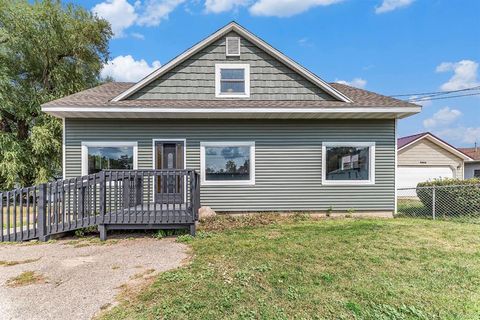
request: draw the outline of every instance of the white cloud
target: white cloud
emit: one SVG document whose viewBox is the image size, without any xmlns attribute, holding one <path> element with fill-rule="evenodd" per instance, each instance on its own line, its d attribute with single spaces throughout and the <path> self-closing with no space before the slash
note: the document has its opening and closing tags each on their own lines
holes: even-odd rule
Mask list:
<svg viewBox="0 0 480 320">
<path fill-rule="evenodd" d="M 105 19 L 110 22 L 114 36 L 116 38 L 124 36 L 124 30 L 133 25 L 138 16 L 135 12 L 135 8 L 126 0 L 105 0 L 107 1 L 98 4 L 92 8 L 92 12 Z"/>
<path fill-rule="evenodd" d="M 397 9 L 400 8 L 408 6 L 414 2 L 414 0 L 383 0 L 383 1 L 380 6 L 379 6 L 375 8 L 375 12 L 378 14 L 389 12 Z"/>
<path fill-rule="evenodd" d="M 135 60 L 130 54 L 125 56 L 118 56 L 112 60 L 109 60 L 104 66 L 101 72 L 101 78 L 112 77 L 116 81 L 135 82 L 141 79 L 155 70 L 161 66 L 160 61 L 154 61 L 151 66 L 143 59 L 139 60 Z"/>
<path fill-rule="evenodd" d="M 430 118 L 425 119 L 423 122 L 424 127 L 429 128 L 437 128 L 442 126 L 446 126 L 452 123 L 459 118 L 462 114 L 459 110 L 455 109 L 451 109 L 448 107 L 444 107 L 438 111 Z"/>
<path fill-rule="evenodd" d="M 205 2 L 205 6 L 206 12 L 211 13 L 218 13 L 230 11 L 239 7 L 244 6 L 245 6 L 251 3 L 251 1 L 249 0 L 206 0 Z"/>
<path fill-rule="evenodd" d="M 334 82 L 338 83 L 355 87 L 360 88 L 365 88 L 367 82 L 365 79 L 359 78 L 354 78 L 354 79 L 350 81 L 341 80 L 337 80 Z"/>
<path fill-rule="evenodd" d="M 470 60 L 462 60 L 454 63 L 450 62 L 443 62 L 436 68 L 436 72 L 454 72 L 453 76 L 445 83 L 440 88 L 445 91 L 458 90 L 464 89 L 476 86 L 480 86 L 480 82 L 478 79 L 478 69 L 479 65 L 477 62 Z"/>
<path fill-rule="evenodd" d="M 436 131 L 435 134 L 446 140 L 451 140 L 458 144 L 472 145 L 476 142 L 478 143 L 480 140 L 480 127 L 465 127 L 459 126 L 461 127 L 450 128 L 442 130 Z"/>
<path fill-rule="evenodd" d="M 409 101 L 414 100 L 416 100 L 411 102 L 420 105 L 424 107 L 430 106 L 432 105 L 432 101 L 426 98 L 423 98 L 419 96 L 413 95 L 415 96 L 412 96 L 408 99 Z"/>
<path fill-rule="evenodd" d="M 91 11 L 94 13 L 110 22 L 114 34 L 114 38 L 119 38 L 125 36 L 124 30 L 134 25 L 147 26 L 157 26 L 164 20 L 168 19 L 169 14 L 179 5 L 187 0 L 144 0 L 143 2 L 139 0 L 135 1 L 133 5 L 126 0 L 106 0 L 93 7 Z M 136 32 L 131 34 L 135 38 L 141 39 L 144 36 Z"/>
<path fill-rule="evenodd" d="M 344 1 L 345 0 L 258 0 L 254 5 L 250 7 L 250 13 L 254 15 L 263 16 L 267 16 L 288 17 L 304 12 L 311 8 L 318 6 L 326 6 L 330 5 Z"/>
<path fill-rule="evenodd" d="M 186 1 L 184 0 L 145 0 L 145 3 L 140 6 L 142 11 L 137 20 L 137 24 L 143 26 L 156 26 L 160 24 L 162 20 L 166 20 L 171 12 L 179 5 Z"/>
<path fill-rule="evenodd" d="M 143 34 L 135 32 L 132 32 L 131 35 L 133 37 L 140 40 L 144 40 L 145 38 L 145 36 Z"/>
</svg>

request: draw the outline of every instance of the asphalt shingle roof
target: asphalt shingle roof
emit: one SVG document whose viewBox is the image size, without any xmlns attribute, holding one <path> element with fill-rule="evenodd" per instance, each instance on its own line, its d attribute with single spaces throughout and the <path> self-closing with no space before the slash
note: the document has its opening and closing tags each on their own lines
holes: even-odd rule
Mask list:
<svg viewBox="0 0 480 320">
<path fill-rule="evenodd" d="M 471 158 L 474 160 L 480 160 L 480 148 L 478 147 L 475 147 L 471 148 L 458 148 L 458 150 L 459 150 L 466 154 Z"/>
<path fill-rule="evenodd" d="M 111 82 L 100 85 L 96 87 L 43 104 L 44 107 L 106 107 L 104 108 L 126 106 L 131 107 L 186 108 L 190 108 L 194 107 L 199 108 L 221 108 L 230 107 L 253 108 L 288 108 L 297 107 L 306 108 L 357 107 L 419 107 L 417 105 L 400 100 L 381 95 L 365 90 L 352 87 L 347 85 L 335 83 L 330 83 L 330 85 L 350 98 L 354 102 L 348 103 L 340 101 L 270 100 L 251 100 L 247 99 L 225 100 L 218 99 L 206 100 L 184 100 L 180 99 L 172 100 L 144 100 L 140 99 L 132 100 L 124 100 L 116 102 L 110 101 L 115 97 L 132 86 L 135 83 L 115 82 Z"/>
</svg>

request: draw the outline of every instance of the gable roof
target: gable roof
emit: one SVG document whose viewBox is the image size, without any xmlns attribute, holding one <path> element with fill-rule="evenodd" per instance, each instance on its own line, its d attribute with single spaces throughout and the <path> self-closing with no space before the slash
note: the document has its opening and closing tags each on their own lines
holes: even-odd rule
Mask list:
<svg viewBox="0 0 480 320">
<path fill-rule="evenodd" d="M 441 147 L 451 153 L 461 158 L 466 161 L 470 161 L 473 160 L 471 157 L 453 146 L 441 139 L 429 132 L 421 133 L 409 136 L 398 138 L 397 143 L 397 148 L 398 152 L 406 148 L 423 139 L 426 139 Z"/>
<path fill-rule="evenodd" d="M 423 132 L 425 133 L 421 133 L 409 136 L 398 138 L 397 143 L 397 147 L 398 149 L 402 149 L 404 146 L 409 144 L 412 142 L 413 142 L 427 134 L 429 133 L 427 132 Z"/>
<path fill-rule="evenodd" d="M 459 148 L 457 149 L 466 154 L 471 158 L 476 161 L 479 161 L 480 159 L 480 148 L 478 147 L 474 147 L 470 148 Z"/>
<path fill-rule="evenodd" d="M 353 102 L 350 98 L 336 89 L 307 69 L 285 55 L 237 23 L 233 21 L 228 24 L 203 40 L 187 50 L 127 89 L 111 99 L 114 102 L 122 101 L 146 86 L 201 50 L 230 32 L 235 32 L 251 42 L 271 55 L 275 58 L 289 67 L 338 100 L 346 103 Z"/>
</svg>

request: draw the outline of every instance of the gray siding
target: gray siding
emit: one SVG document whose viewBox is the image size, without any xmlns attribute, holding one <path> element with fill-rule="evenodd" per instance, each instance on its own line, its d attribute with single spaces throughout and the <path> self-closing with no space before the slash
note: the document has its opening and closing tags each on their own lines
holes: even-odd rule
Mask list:
<svg viewBox="0 0 480 320">
<path fill-rule="evenodd" d="M 241 57 L 225 57 L 225 36 L 179 65 L 129 98 L 130 99 L 179 99 L 208 100 L 215 99 L 215 63 L 250 63 L 251 91 L 251 100 L 336 100 L 329 95 L 297 73 L 286 66 L 247 40 L 241 38 Z M 239 36 L 236 34 L 230 34 L 227 36 Z"/>
<path fill-rule="evenodd" d="M 474 178 L 475 169 L 476 170 L 480 170 L 480 163 L 478 162 L 471 163 L 465 162 L 465 174 L 464 178 L 467 179 Z"/>
<path fill-rule="evenodd" d="M 80 176 L 81 170 L 81 141 L 138 141 L 139 169 L 152 169 L 152 139 L 165 138 L 187 139 L 187 167 L 200 170 L 200 141 L 256 141 L 256 184 L 252 186 L 201 186 L 201 203 L 220 211 L 238 211 L 303 210 L 324 211 L 330 206 L 335 210 L 345 210 L 352 208 L 359 211 L 364 210 L 392 211 L 394 206 L 395 143 L 394 120 L 328 120 L 322 121 L 294 120 L 250 120 L 246 121 L 234 120 L 199 121 L 193 120 L 162 121 L 154 120 L 132 120 L 66 119 L 66 177 Z M 339 141 L 376 142 L 376 184 L 359 186 L 322 186 L 321 175 L 322 141 Z"/>
</svg>

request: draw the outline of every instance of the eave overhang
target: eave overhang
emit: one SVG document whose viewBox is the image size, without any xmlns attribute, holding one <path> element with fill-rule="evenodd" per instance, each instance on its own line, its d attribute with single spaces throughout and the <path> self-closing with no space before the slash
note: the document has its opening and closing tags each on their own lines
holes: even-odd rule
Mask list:
<svg viewBox="0 0 480 320">
<path fill-rule="evenodd" d="M 346 108 L 348 107 L 334 108 L 162 108 L 140 107 L 113 107 L 109 108 L 101 107 L 70 107 L 66 106 L 60 107 L 55 106 L 48 107 L 46 106 L 41 109 L 46 113 L 59 118 L 95 118 L 138 119 L 252 119 L 401 119 L 419 113 L 422 107 L 364 107 Z"/>
</svg>

